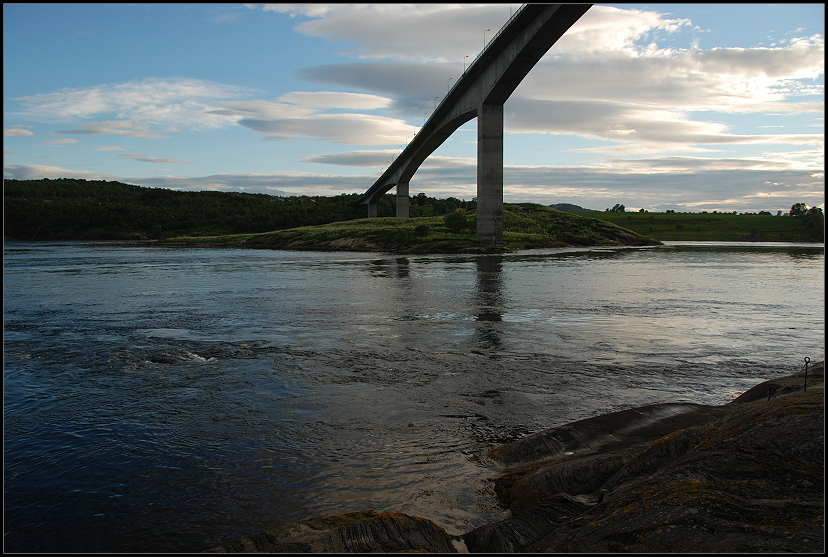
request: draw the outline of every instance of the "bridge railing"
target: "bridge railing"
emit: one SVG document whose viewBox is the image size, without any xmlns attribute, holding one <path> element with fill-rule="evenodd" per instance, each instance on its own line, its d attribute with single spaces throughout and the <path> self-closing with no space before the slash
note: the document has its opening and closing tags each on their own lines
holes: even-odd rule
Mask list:
<svg viewBox="0 0 828 557">
<path fill-rule="evenodd" d="M 461 75 L 449 88 L 446 94 L 441 101 L 435 108 L 420 129 L 421 132 L 436 113 L 440 112 L 439 108 L 448 100 L 455 88 L 459 85 L 463 78 L 479 60 L 488 49 L 517 16 L 526 8 L 527 4 L 522 4 L 510 17 L 507 21 L 489 41 L 485 44 L 483 49 L 478 54 Z M 414 134 L 416 136 L 418 132 Z"/>
<path fill-rule="evenodd" d="M 447 93 L 433 111 L 413 137 L 403 148 L 400 154 L 393 157 L 390 164 L 376 174 L 375 185 L 380 181 L 394 163 L 396 159 L 404 153 L 419 134 L 424 130 L 435 115 L 441 112 L 440 108 L 446 103 L 451 96 L 453 91 L 459 86 L 465 76 L 480 59 L 488 49 L 512 22 L 526 8 L 527 4 L 522 4 L 510 17 L 507 21 L 492 37 L 460 76 L 449 88 Z"/>
<path fill-rule="evenodd" d="M 492 36 L 475 58 L 464 71 L 460 78 L 453 83 L 449 89 L 446 96 L 443 99 L 440 104 L 450 96 L 452 91 L 456 88 L 463 77 L 477 62 L 495 40 L 497 38 L 501 35 L 504 29 L 508 27 L 511 23 L 525 8 L 527 4 L 522 4 L 510 17 L 504 25 L 500 28 L 496 34 Z"/>
<path fill-rule="evenodd" d="M 522 4 L 499 30 L 496 34 L 492 36 L 490 40 L 484 45 L 484 47 L 469 67 L 469 69 L 478 61 L 488 49 L 491 44 L 495 41 L 510 24 L 525 8 L 527 4 Z"/>
</svg>

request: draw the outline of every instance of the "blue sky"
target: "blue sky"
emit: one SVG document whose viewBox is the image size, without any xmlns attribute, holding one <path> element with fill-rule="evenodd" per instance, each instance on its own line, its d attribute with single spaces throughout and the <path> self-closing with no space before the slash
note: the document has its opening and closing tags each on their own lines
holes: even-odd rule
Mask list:
<svg viewBox="0 0 828 557">
<path fill-rule="evenodd" d="M 519 5 L 284 4 L 4 4 L 4 177 L 26 179 L 67 177 L 116 180 L 139 185 L 187 190 L 247 191 L 283 195 L 331 195 L 365 191 L 419 128 L 454 81 Z M 630 209 L 695 211 L 787 211 L 793 203 L 824 206 L 824 4 L 599 4 L 590 9 L 530 72 L 505 105 L 504 197 L 507 202 L 572 203 L 599 210 L 621 203 Z M 476 195 L 476 119 L 462 127 L 425 162 L 410 183 L 411 194 L 470 199 Z"/>
</svg>

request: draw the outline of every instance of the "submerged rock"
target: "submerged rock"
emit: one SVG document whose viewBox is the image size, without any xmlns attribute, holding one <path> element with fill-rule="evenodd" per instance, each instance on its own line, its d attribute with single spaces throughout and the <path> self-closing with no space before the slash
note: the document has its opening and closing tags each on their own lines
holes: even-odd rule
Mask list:
<svg viewBox="0 0 828 557">
<path fill-rule="evenodd" d="M 393 512 L 378 513 L 370 510 L 360 512 L 313 518 L 286 525 L 206 551 L 214 553 L 241 552 L 301 553 L 333 552 L 364 553 L 404 552 L 456 552 L 449 535 L 440 527 L 428 520 Z"/>
</svg>

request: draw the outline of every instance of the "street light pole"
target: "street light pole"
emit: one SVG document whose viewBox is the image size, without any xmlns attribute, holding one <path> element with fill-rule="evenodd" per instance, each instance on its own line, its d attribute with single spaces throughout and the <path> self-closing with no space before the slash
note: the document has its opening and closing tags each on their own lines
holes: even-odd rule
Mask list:
<svg viewBox="0 0 828 557">
<path fill-rule="evenodd" d="M 450 91 L 450 82 L 453 78 L 451 78 L 451 77 L 447 79 L 447 92 Z"/>
<path fill-rule="evenodd" d="M 463 72 L 465 75 L 466 69 L 466 64 L 465 66 L 466 60 L 466 58 L 470 57 L 467 54 L 464 58 L 463 62 L 464 64 L 464 68 Z"/>
<path fill-rule="evenodd" d="M 434 98 L 435 104 L 435 111 L 437 106 L 437 101 L 439 98 L 439 96 L 437 96 Z"/>
<path fill-rule="evenodd" d="M 486 32 L 491 31 L 491 29 L 486 29 L 488 30 L 484 30 L 483 35 L 484 40 L 483 41 L 483 50 L 485 50 L 486 46 L 486 40 L 485 38 Z"/>
</svg>

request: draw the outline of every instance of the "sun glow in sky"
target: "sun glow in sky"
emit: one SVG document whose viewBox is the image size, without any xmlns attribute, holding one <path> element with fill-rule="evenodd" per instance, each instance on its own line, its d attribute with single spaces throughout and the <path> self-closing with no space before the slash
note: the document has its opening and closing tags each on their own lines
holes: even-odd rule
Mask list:
<svg viewBox="0 0 828 557">
<path fill-rule="evenodd" d="M 419 129 L 452 84 L 520 4 L 445 5 L 361 4 L 4 4 L 4 178 L 32 179 L 60 177 L 115 180 L 138 185 L 176 189 L 260 192 L 278 195 L 332 195 L 364 192 Z M 824 207 L 824 4 L 620 4 L 593 6 L 536 65 L 505 104 L 504 197 L 506 202 L 571 203 L 599 210 L 621 203 L 629 209 L 697 211 L 786 211 L 797 202 Z M 472 199 L 476 194 L 476 119 L 462 126 L 423 164 L 410 183 L 411 194 Z"/>
</svg>

